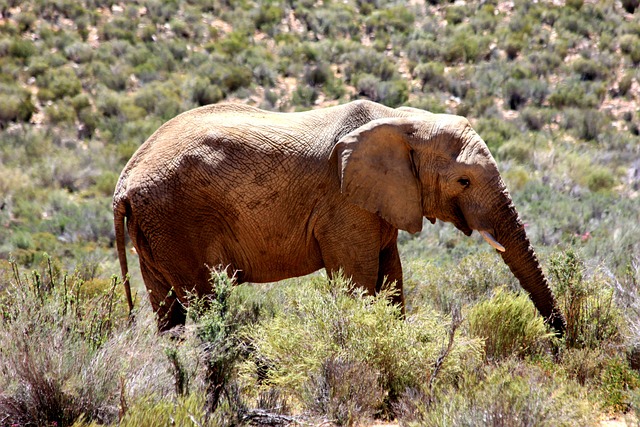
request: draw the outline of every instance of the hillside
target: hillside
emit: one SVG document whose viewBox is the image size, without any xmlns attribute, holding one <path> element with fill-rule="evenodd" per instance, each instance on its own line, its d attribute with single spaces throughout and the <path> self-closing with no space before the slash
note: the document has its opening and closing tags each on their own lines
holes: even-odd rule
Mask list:
<svg viewBox="0 0 640 427">
<path fill-rule="evenodd" d="M 211 403 L 211 373 L 200 372 L 213 356 L 194 367 L 189 360 L 206 339 L 238 343 L 235 328 L 213 338 L 200 330 L 182 347 L 155 334 L 135 257 L 130 257 L 134 285 L 138 289 L 139 323 L 127 330 L 122 292 L 109 277 L 119 274 L 110 201 L 118 175 L 132 154 L 163 122 L 190 108 L 223 101 L 237 101 L 276 111 L 299 111 L 367 98 L 395 108 L 402 105 L 466 116 L 494 154 L 548 276 L 576 331 L 560 345 L 536 327 L 517 337 L 515 345 L 492 355 L 485 301 L 525 312 L 516 281 L 476 235 L 469 239 L 448 223 L 427 224 L 419 235 L 400 234 L 409 318 L 415 328 L 434 328 L 434 335 L 419 336 L 398 324 L 398 339 L 378 361 L 379 377 L 364 375 L 371 360 L 339 364 L 349 353 L 287 368 L 302 372 L 287 385 L 287 373 L 281 370 L 267 384 L 252 370 L 297 350 L 277 342 L 263 343 L 265 353 L 248 357 L 246 348 L 219 356 L 225 373 L 226 410 L 254 414 L 270 393 L 287 403 L 279 416 L 317 416 L 346 426 L 368 417 L 395 417 L 417 425 L 456 425 L 452 412 L 477 420 L 473 402 L 497 417 L 510 412 L 522 417 L 537 407 L 535 425 L 557 425 L 544 416 L 566 419 L 565 425 L 579 425 L 615 414 L 632 418 L 640 408 L 640 303 L 637 296 L 640 274 L 640 21 L 637 0 L 443 1 L 190 0 L 118 2 L 111 0 L 0 0 L 0 328 L 3 342 L 24 342 L 0 354 L 0 391 L 0 422 L 11 426 L 12 416 L 30 406 L 75 406 L 81 395 L 93 404 L 79 409 L 89 422 L 113 423 L 128 403 L 142 414 L 166 414 L 172 410 L 155 404 L 165 399 L 194 414 Z M 278 286 L 240 287 L 229 314 L 272 337 L 306 321 L 276 307 L 295 298 L 290 290 L 301 287 L 311 307 L 332 296 L 343 309 L 374 316 L 369 324 L 391 320 L 393 309 L 376 299 L 377 315 L 326 290 L 316 279 L 303 279 Z M 87 358 L 65 372 L 42 366 L 41 376 L 59 380 L 57 403 L 28 395 L 38 378 L 19 377 L 21 355 L 46 347 L 46 341 L 16 340 L 21 333 L 16 319 L 65 312 L 72 306 L 77 312 L 76 320 L 53 316 L 40 324 L 82 330 L 51 343 L 66 361 L 79 351 Z M 323 386 L 340 397 L 338 383 L 384 384 L 374 404 L 364 401 L 361 419 L 355 409 L 308 403 L 324 372 Z M 123 365 L 111 384 L 88 368 L 107 342 L 116 359 L 128 344 L 143 361 L 139 371 Z M 462 314 L 449 367 L 434 369 L 456 312 Z M 47 424 L 72 425 L 79 417 L 33 414 L 19 419 L 18 425 Z M 426 364 L 421 374 L 410 370 L 390 348 L 411 348 L 424 349 L 411 360 Z M 232 320 L 195 313 L 192 324 L 226 324 Z M 91 393 L 77 384 L 80 375 L 96 376 Z M 362 342 L 378 343 L 379 323 Z M 543 397 L 548 393 L 562 396 L 557 405 Z M 469 318 L 488 325 L 474 329 Z M 405 376 L 390 377 L 388 373 L 407 370 Z M 156 375 L 146 386 L 141 378 Z M 68 299 L 73 284 L 79 292 Z M 143 356 L 145 347 L 158 353 Z"/>
</svg>

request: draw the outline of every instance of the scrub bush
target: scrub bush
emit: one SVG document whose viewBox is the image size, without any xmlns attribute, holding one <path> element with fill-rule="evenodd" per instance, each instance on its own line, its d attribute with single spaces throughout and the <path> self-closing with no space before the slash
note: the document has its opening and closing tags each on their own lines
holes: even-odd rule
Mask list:
<svg viewBox="0 0 640 427">
<path fill-rule="evenodd" d="M 365 398 L 357 391 L 372 385 L 375 377 L 382 393 L 374 392 L 369 394 L 368 401 L 362 403 L 363 417 L 371 413 L 371 408 L 387 413 L 407 387 L 421 389 L 427 386 L 448 331 L 447 320 L 432 310 L 416 311 L 405 320 L 400 316 L 399 309 L 388 302 L 389 293 L 385 291 L 374 297 L 364 296 L 361 290 L 353 289 L 349 282 L 340 277 L 332 280 L 316 279 L 307 284 L 288 291 L 274 318 L 256 325 L 247 332 L 247 338 L 254 348 L 250 361 L 243 370 L 259 388 L 272 387 L 291 397 L 304 407 L 312 400 L 308 397 L 330 394 L 326 409 L 334 407 L 330 396 L 342 396 L 342 401 L 352 394 L 358 399 Z M 479 341 L 471 339 L 455 339 L 448 356 L 439 370 L 438 381 L 445 384 L 455 380 L 464 369 L 477 363 L 479 359 Z M 268 367 L 261 382 L 253 373 L 260 365 Z M 349 386 L 343 385 L 335 376 L 346 375 L 352 380 Z M 366 369 L 372 373 L 368 376 L 361 376 L 356 373 Z"/>
<path fill-rule="evenodd" d="M 517 294 L 498 288 L 492 297 L 471 307 L 468 314 L 469 330 L 470 335 L 484 340 L 485 355 L 488 360 L 496 361 L 515 356 L 521 357 L 535 355 L 549 345 L 553 334 L 549 332 L 542 318 L 527 295 L 523 293 Z"/>
<path fill-rule="evenodd" d="M 562 253 L 556 254 L 550 261 L 550 274 L 555 280 L 555 293 L 561 310 L 564 314 L 567 323 L 566 336 L 566 345 L 570 348 L 596 348 L 606 343 L 620 343 L 622 328 L 622 317 L 618 307 L 614 303 L 614 295 L 613 288 L 607 285 L 602 278 L 595 277 L 588 279 L 584 277 L 585 269 L 582 261 L 572 249 Z"/>
<path fill-rule="evenodd" d="M 149 325 L 148 319 L 140 319 L 140 328 L 128 329 L 123 298 L 116 288 L 118 283 L 115 279 L 92 295 L 84 292 L 86 282 L 77 275 L 64 273 L 51 259 L 45 258 L 44 264 L 30 274 L 23 273 L 15 263 L 2 266 L 2 282 L 0 286 L 0 336 L 3 346 L 0 356 L 0 409 L 3 424 L 72 426 L 76 420 L 95 420 L 106 424 L 116 421 L 124 401 L 141 390 L 162 392 L 162 381 L 153 381 L 160 374 L 154 361 L 155 338 L 143 332 Z"/>
<path fill-rule="evenodd" d="M 36 111 L 30 92 L 17 85 L 6 83 L 0 83 L 0 128 L 13 121 L 28 122 Z"/>
<path fill-rule="evenodd" d="M 41 76 L 37 78 L 38 85 L 41 89 L 38 93 L 38 97 L 42 100 L 55 100 L 67 97 L 72 97 L 80 93 L 82 88 L 81 83 L 73 70 L 65 67 L 66 68 L 60 68 L 48 70 Z"/>
<path fill-rule="evenodd" d="M 595 426 L 599 425 L 595 411 L 584 390 L 580 389 L 576 384 L 542 368 L 514 360 L 507 360 L 499 366 L 487 365 L 465 377 L 456 387 L 450 387 L 440 391 L 435 401 L 425 401 L 423 396 L 414 393 L 405 395 L 400 406 L 404 426 L 473 426 L 478 425 L 499 427 L 504 426 Z"/>
</svg>

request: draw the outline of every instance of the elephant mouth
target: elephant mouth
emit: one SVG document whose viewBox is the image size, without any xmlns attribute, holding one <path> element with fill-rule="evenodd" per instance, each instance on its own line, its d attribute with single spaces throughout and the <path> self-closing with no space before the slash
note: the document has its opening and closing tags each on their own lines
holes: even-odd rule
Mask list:
<svg viewBox="0 0 640 427">
<path fill-rule="evenodd" d="M 462 232 L 467 236 L 470 236 L 473 232 L 473 228 L 470 227 L 466 222 L 467 221 L 454 221 L 453 223 L 456 228 Z"/>
<path fill-rule="evenodd" d="M 453 213 L 453 218 L 451 218 L 451 221 L 454 225 L 457 228 L 461 231 L 467 236 L 471 236 L 473 229 L 469 224 L 464 215 L 460 207 L 456 207 Z"/>
</svg>

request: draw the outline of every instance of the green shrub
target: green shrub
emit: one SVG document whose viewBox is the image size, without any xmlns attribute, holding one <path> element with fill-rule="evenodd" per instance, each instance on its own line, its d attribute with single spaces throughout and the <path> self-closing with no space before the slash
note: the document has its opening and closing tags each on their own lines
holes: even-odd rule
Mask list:
<svg viewBox="0 0 640 427">
<path fill-rule="evenodd" d="M 50 123 L 55 124 L 63 124 L 65 123 L 70 124 L 74 122 L 76 117 L 76 113 L 73 107 L 66 102 L 58 102 L 45 108 L 45 113 Z"/>
<path fill-rule="evenodd" d="M 630 368 L 626 360 L 615 358 L 611 358 L 606 361 L 600 378 L 599 391 L 601 396 L 603 409 L 615 412 L 624 412 L 628 411 L 631 405 L 632 393 L 640 388 L 640 374 Z"/>
<path fill-rule="evenodd" d="M 128 409 L 118 424 L 122 427 L 155 426 L 170 424 L 180 426 L 192 425 L 216 427 L 220 425 L 213 419 L 209 415 L 206 409 L 206 399 L 203 393 L 193 393 L 188 396 L 179 398 L 175 401 L 163 399 L 159 396 L 150 396 L 136 400 Z"/>
<path fill-rule="evenodd" d="M 0 83 L 0 128 L 6 124 L 13 121 L 28 122 L 36 111 L 36 108 L 32 100 L 31 94 L 28 90 L 24 89 L 17 85 L 6 83 Z"/>
<path fill-rule="evenodd" d="M 596 108 L 600 103 L 601 98 L 604 94 L 602 84 L 592 85 L 588 85 L 583 83 L 572 81 L 563 84 L 559 84 L 551 93 L 548 98 L 549 103 L 556 108 L 570 107 L 585 108 Z"/>
<path fill-rule="evenodd" d="M 39 56 L 35 56 L 31 57 L 28 66 L 27 71 L 30 76 L 37 77 L 43 75 L 46 70 L 64 65 L 68 60 L 58 52 L 56 53 Z"/>
<path fill-rule="evenodd" d="M 608 73 L 608 69 L 598 61 L 591 59 L 580 57 L 574 61 L 572 65 L 574 72 L 580 75 L 580 79 L 589 81 L 594 80 L 605 79 Z"/>
<path fill-rule="evenodd" d="M 572 108 L 564 110 L 563 119 L 561 124 L 564 129 L 570 130 L 572 134 L 581 139 L 588 141 L 597 141 L 599 137 L 603 134 L 609 122 L 608 118 L 604 114 L 598 110 L 592 109 L 583 109 Z"/>
<path fill-rule="evenodd" d="M 418 39 L 409 41 L 405 46 L 407 58 L 414 62 L 420 63 L 426 61 L 435 61 L 436 59 L 441 57 L 441 46 L 437 41 L 430 39 Z M 433 62 L 437 64 L 439 62 Z"/>
<path fill-rule="evenodd" d="M 533 155 L 533 152 L 530 141 L 518 138 L 512 139 L 500 146 L 496 153 L 496 157 L 500 159 L 510 159 L 522 164 L 528 164 Z"/>
<path fill-rule="evenodd" d="M 318 91 L 314 87 L 299 85 L 292 94 L 292 105 L 303 107 L 307 109 L 312 106 L 313 106 L 318 97 Z"/>
<path fill-rule="evenodd" d="M 373 75 L 366 74 L 358 77 L 356 88 L 359 95 L 364 95 L 374 102 L 378 102 L 391 107 L 397 107 L 405 103 L 408 99 L 409 89 L 406 82 L 402 80 L 381 81 Z"/>
<path fill-rule="evenodd" d="M 178 88 L 174 86 L 172 82 L 166 82 L 162 83 L 154 82 L 143 87 L 135 94 L 134 101 L 134 105 L 145 110 L 148 114 L 152 114 L 159 117 L 161 120 L 166 121 L 178 115 L 182 110 Z"/>
<path fill-rule="evenodd" d="M 604 343 L 611 342 L 618 342 L 621 338 L 621 314 L 614 303 L 614 291 L 600 279 L 596 278 L 588 280 L 584 278 L 584 265 L 573 250 L 569 250 L 563 253 L 556 254 L 550 261 L 550 274 L 555 280 L 555 293 L 561 310 L 564 314 L 567 323 L 566 336 L 566 345 L 570 348 L 596 348 Z"/>
<path fill-rule="evenodd" d="M 440 228 L 435 232 L 439 240 L 435 248 L 427 252 L 428 242 L 434 236 L 423 236 L 403 243 L 403 249 L 406 255 L 417 259 L 413 262 L 408 263 L 405 284 L 405 293 L 412 296 L 407 299 L 409 308 L 426 306 L 446 313 L 458 310 L 466 304 L 472 305 L 489 297 L 494 288 L 508 284 L 514 292 L 520 287 L 500 258 L 489 252 L 478 241 L 463 240 L 459 233 L 443 225 L 435 224 Z M 466 248 L 467 252 L 462 252 L 438 259 L 438 254 L 463 246 L 466 241 L 472 249 Z M 438 264 L 423 261 L 423 258 L 441 260 Z M 456 238 L 454 242 L 447 240 Z"/>
<path fill-rule="evenodd" d="M 529 130 L 535 131 L 539 131 L 551 123 L 553 116 L 553 111 L 548 109 L 531 107 L 526 107 L 521 110 L 520 117 L 525 124 Z"/>
<path fill-rule="evenodd" d="M 446 109 L 443 102 L 436 96 L 432 95 L 418 95 L 418 96 L 408 101 L 407 106 L 417 108 L 426 111 L 434 113 L 445 113 Z"/>
<path fill-rule="evenodd" d="M 337 369 L 347 369 L 344 375 L 355 376 L 355 372 L 366 366 L 379 376 L 378 383 L 386 395 L 387 404 L 394 402 L 407 387 L 422 388 L 426 386 L 447 331 L 446 324 L 441 317 L 431 311 L 416 312 L 404 321 L 399 315 L 399 308 L 391 305 L 386 291 L 375 297 L 365 297 L 360 290 L 351 290 L 351 284 L 339 277 L 334 280 L 318 279 L 290 290 L 274 318 L 251 329 L 246 336 L 255 348 L 251 361 L 243 370 L 248 374 L 255 372 L 257 366 L 269 366 L 261 387 L 273 387 L 303 403 L 309 395 L 309 378 L 327 378 L 322 370 L 339 359 L 348 365 Z M 477 362 L 479 346 L 476 340 L 455 340 L 452 349 L 440 370 L 438 381 L 447 383 L 455 378 L 464 364 Z M 357 392 L 365 383 L 351 383 L 350 388 L 332 391 L 336 393 Z M 375 393 L 370 396 L 369 407 L 383 408 L 382 401 L 375 402 Z M 361 377 L 360 381 L 370 384 L 372 377 Z"/>
<path fill-rule="evenodd" d="M 481 36 L 474 34 L 472 28 L 466 24 L 456 27 L 454 34 L 443 41 L 445 42 L 442 54 L 445 61 L 450 64 L 454 64 L 459 62 L 468 63 L 474 63 L 479 60 L 482 55 L 485 54 L 488 47 L 487 39 Z"/>
<path fill-rule="evenodd" d="M 473 306 L 468 312 L 469 331 L 470 335 L 484 340 L 485 346 L 485 353 L 488 360 L 500 360 L 516 355 L 520 357 L 534 355 L 550 343 L 551 335 L 528 296 L 523 293 L 515 294 L 499 288 L 489 300 L 483 301 Z"/>
<path fill-rule="evenodd" d="M 343 55 L 340 62 L 344 63 L 344 73 L 346 81 L 352 83 L 360 79 L 359 75 L 367 74 L 371 75 L 382 81 L 386 81 L 392 79 L 396 73 L 396 66 L 388 57 L 383 54 L 376 52 L 369 48 L 361 48 L 355 51 L 349 52 Z"/>
<path fill-rule="evenodd" d="M 622 76 L 618 85 L 619 94 L 622 96 L 626 96 L 631 88 L 633 84 L 634 79 L 637 80 L 635 71 L 627 72 Z"/>
<path fill-rule="evenodd" d="M 121 17 L 116 17 L 99 27 L 99 35 L 102 40 L 110 41 L 111 40 L 126 40 L 133 44 L 135 41 L 136 28 L 137 20 L 127 18 L 120 16 Z"/>
<path fill-rule="evenodd" d="M 594 192 L 598 192 L 607 191 L 611 190 L 617 182 L 615 177 L 609 168 L 603 167 L 596 167 L 591 169 L 586 178 L 587 180 L 587 185 L 590 191 Z"/>
<path fill-rule="evenodd" d="M 501 174 L 507 186 L 512 192 L 516 192 L 524 190 L 532 178 L 531 171 L 525 167 L 521 165 L 514 165 L 505 170 Z"/>
<path fill-rule="evenodd" d="M 36 48 L 34 44 L 29 40 L 17 39 L 13 39 L 9 46 L 8 52 L 12 57 L 19 58 L 25 60 L 33 56 L 36 52 Z"/>
<path fill-rule="evenodd" d="M 13 235 L 12 242 L 14 247 L 18 249 L 27 250 L 33 248 L 33 241 L 32 237 L 29 233 L 22 231 L 18 231 Z"/>
<path fill-rule="evenodd" d="M 370 33 L 375 33 L 377 37 L 381 37 L 382 35 L 396 32 L 403 33 L 407 32 L 414 25 L 415 16 L 411 9 L 402 5 L 388 7 L 372 10 L 371 14 L 365 19 L 366 31 Z"/>
<path fill-rule="evenodd" d="M 234 386 L 233 378 L 237 373 L 237 365 L 245 359 L 247 355 L 246 349 L 255 345 L 243 338 L 244 330 L 258 321 L 265 305 L 264 300 L 251 298 L 239 288 L 235 288 L 235 279 L 224 270 L 218 270 L 212 269 L 210 281 L 212 288 L 213 295 L 200 298 L 195 297 L 190 300 L 188 311 L 188 317 L 198 324 L 195 329 L 195 336 L 204 348 L 205 377 L 207 398 L 207 404 L 210 410 L 214 411 L 223 400 L 229 405 L 229 388 Z"/>
<path fill-rule="evenodd" d="M 309 67 L 305 71 L 304 76 L 304 80 L 308 85 L 315 86 L 321 86 L 325 84 L 331 80 L 334 76 L 329 64 L 324 62 L 319 63 Z"/>
<path fill-rule="evenodd" d="M 15 16 L 15 19 L 18 24 L 19 30 L 23 33 L 27 31 L 30 31 L 34 29 L 34 25 L 37 20 L 37 16 L 33 13 L 29 11 L 24 11 Z"/>
<path fill-rule="evenodd" d="M 74 71 L 70 68 L 63 67 L 63 68 L 48 69 L 43 75 L 37 78 L 37 84 L 41 89 L 38 93 L 38 98 L 42 100 L 54 100 L 61 99 L 65 97 L 72 97 L 80 93 L 82 87 L 81 82 L 76 75 Z"/>
<path fill-rule="evenodd" d="M 504 98 L 506 106 L 513 110 L 518 110 L 522 106 L 528 101 L 529 95 L 527 92 L 527 88 L 523 80 L 508 80 L 504 87 L 503 99 Z"/>
<path fill-rule="evenodd" d="M 88 63 L 93 59 L 94 49 L 88 43 L 82 42 L 76 42 L 65 47 L 64 52 L 65 56 L 70 60 L 79 64 L 84 63 Z"/>
<path fill-rule="evenodd" d="M 273 36 L 275 34 L 275 30 L 284 16 L 284 10 L 279 4 L 263 4 L 254 11 L 254 23 L 255 27 Z"/>
<path fill-rule="evenodd" d="M 506 120 L 495 118 L 480 118 L 474 128 L 487 144 L 489 148 L 492 152 L 497 151 L 499 147 L 503 145 L 507 141 L 521 134 L 514 124 Z"/>
<path fill-rule="evenodd" d="M 191 100 L 197 104 L 195 105 L 201 106 L 216 103 L 220 101 L 224 98 L 222 91 L 218 86 L 211 84 L 207 78 L 197 77 L 190 82 L 191 86 Z"/>
<path fill-rule="evenodd" d="M 213 73 L 208 76 L 211 81 L 222 89 L 224 94 L 229 94 L 241 88 L 249 87 L 252 83 L 253 76 L 251 71 L 247 68 L 243 66 L 231 65 L 226 66 L 222 64 L 216 64 L 216 66 Z"/>
<path fill-rule="evenodd" d="M 446 87 L 446 79 L 444 75 L 444 64 L 436 62 L 419 63 L 414 69 L 413 74 L 415 78 L 419 79 L 422 84 L 422 91 L 433 91 L 437 89 L 442 90 Z"/>
<path fill-rule="evenodd" d="M 470 374 L 455 387 L 450 387 L 439 391 L 435 399 L 426 399 L 418 394 L 406 394 L 400 405 L 401 418 L 404 425 L 413 426 L 502 426 L 595 426 L 599 425 L 595 411 L 585 392 L 575 384 L 540 367 L 527 365 L 517 361 L 509 360 L 499 365 L 485 365 L 477 374 Z"/>
<path fill-rule="evenodd" d="M 635 34 L 626 34 L 620 37 L 619 43 L 621 51 L 625 54 L 629 56 L 633 63 L 636 64 L 640 63 L 640 37 Z"/>
<path fill-rule="evenodd" d="M 462 6 L 451 6 L 446 8 L 445 15 L 446 22 L 450 25 L 457 25 L 463 22 L 466 16 L 466 7 Z"/>
</svg>

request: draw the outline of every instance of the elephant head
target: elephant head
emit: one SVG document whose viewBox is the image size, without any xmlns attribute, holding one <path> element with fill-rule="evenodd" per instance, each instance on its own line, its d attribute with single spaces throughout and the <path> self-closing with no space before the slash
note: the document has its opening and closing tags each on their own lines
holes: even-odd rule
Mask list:
<svg viewBox="0 0 640 427">
<path fill-rule="evenodd" d="M 484 142 L 464 117 L 440 114 L 418 114 L 408 117 L 376 119 L 342 137 L 334 148 L 333 155 L 337 157 L 341 191 L 348 200 L 364 209 L 377 214 L 395 227 L 414 233 L 421 230 L 424 216 L 434 223 L 436 219 L 452 223 L 467 236 L 477 230 L 488 243 L 496 249 L 522 286 L 529 294 L 535 306 L 549 324 L 562 335 L 566 323 L 559 310 L 509 193 L 501 177 L 496 163 Z"/>
</svg>

